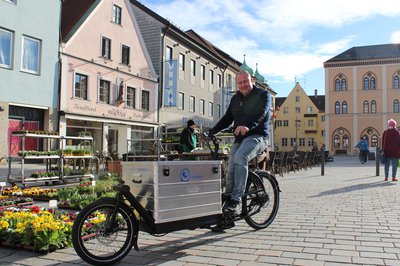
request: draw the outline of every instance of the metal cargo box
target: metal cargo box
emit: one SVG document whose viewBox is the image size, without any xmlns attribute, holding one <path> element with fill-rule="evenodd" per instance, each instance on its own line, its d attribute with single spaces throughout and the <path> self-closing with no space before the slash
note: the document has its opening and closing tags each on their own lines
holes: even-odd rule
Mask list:
<svg viewBox="0 0 400 266">
<path fill-rule="evenodd" d="M 122 178 L 136 197 L 144 207 L 152 211 L 156 223 L 162 223 L 217 214 L 221 213 L 221 161 L 140 161 L 138 162 L 122 162 Z"/>
</svg>

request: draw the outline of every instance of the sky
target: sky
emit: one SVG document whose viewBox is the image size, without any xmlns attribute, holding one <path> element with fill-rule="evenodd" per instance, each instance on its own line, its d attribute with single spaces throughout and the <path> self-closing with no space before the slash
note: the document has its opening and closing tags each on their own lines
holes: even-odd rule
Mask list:
<svg viewBox="0 0 400 266">
<path fill-rule="evenodd" d="M 318 95 L 325 95 L 325 84 L 323 63 L 335 56 L 353 47 L 381 44 L 400 43 L 400 7 L 399 0 L 338 0 L 332 1 L 314 0 L 165 0 L 141 0 L 140 2 L 184 31 L 191 29 L 240 62 L 246 59 L 246 64 L 255 70 L 257 65 L 258 70 L 265 78 L 269 86 L 277 93 L 276 97 L 287 97 L 297 80 L 308 95 L 313 95 L 316 89 Z"/>
</svg>

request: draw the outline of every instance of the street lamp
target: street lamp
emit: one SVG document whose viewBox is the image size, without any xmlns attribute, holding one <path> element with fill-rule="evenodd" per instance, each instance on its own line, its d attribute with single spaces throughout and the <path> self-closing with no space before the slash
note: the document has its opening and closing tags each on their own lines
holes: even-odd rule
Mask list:
<svg viewBox="0 0 400 266">
<path fill-rule="evenodd" d="M 296 118 L 295 123 L 296 132 L 295 133 L 295 149 L 293 150 L 297 151 L 298 142 L 298 138 L 299 122 L 301 121 Z"/>
</svg>

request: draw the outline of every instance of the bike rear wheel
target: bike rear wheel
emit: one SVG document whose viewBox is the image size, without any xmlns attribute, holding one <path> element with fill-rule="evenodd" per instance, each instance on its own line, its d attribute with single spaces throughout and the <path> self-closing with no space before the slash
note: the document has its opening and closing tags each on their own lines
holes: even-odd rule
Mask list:
<svg viewBox="0 0 400 266">
<path fill-rule="evenodd" d="M 73 245 L 78 255 L 85 261 L 94 265 L 108 265 L 113 264 L 123 259 L 130 251 L 137 240 L 138 230 L 137 222 L 133 216 L 133 211 L 126 205 L 121 203 L 115 214 L 115 219 L 111 219 L 115 210 L 115 199 L 109 198 L 102 198 L 92 203 L 80 211 L 74 223 L 72 231 L 72 239 Z"/>
<path fill-rule="evenodd" d="M 247 213 L 250 215 L 244 219 L 248 225 L 255 229 L 263 229 L 267 227 L 272 223 L 276 216 L 278 211 L 279 205 L 279 189 L 278 184 L 273 175 L 265 171 L 261 171 L 256 173 L 258 174 L 250 172 L 246 188 L 245 197 L 246 204 L 247 208 Z"/>
</svg>

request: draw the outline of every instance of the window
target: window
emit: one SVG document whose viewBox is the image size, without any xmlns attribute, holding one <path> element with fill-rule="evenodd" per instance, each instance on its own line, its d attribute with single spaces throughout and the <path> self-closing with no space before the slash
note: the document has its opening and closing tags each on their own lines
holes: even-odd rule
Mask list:
<svg viewBox="0 0 400 266">
<path fill-rule="evenodd" d="M 284 107 L 283 112 L 284 114 L 288 114 L 289 112 L 289 108 L 288 107 Z"/>
<path fill-rule="evenodd" d="M 395 89 L 399 89 L 399 76 L 395 76 L 393 79 L 393 88 Z"/>
<path fill-rule="evenodd" d="M 200 114 L 204 115 L 205 113 L 205 101 L 202 99 L 200 99 L 199 106 Z"/>
<path fill-rule="evenodd" d="M 295 107 L 295 111 L 298 115 L 301 111 L 301 108 L 299 107 Z"/>
<path fill-rule="evenodd" d="M 196 62 L 195 60 L 191 60 L 190 64 L 191 68 L 190 69 L 190 73 L 192 76 L 196 76 Z"/>
<path fill-rule="evenodd" d="M 22 61 L 22 70 L 31 73 L 35 74 L 39 74 L 40 61 L 41 51 L 41 41 L 36 39 L 25 36 L 23 36 L 23 40 Z"/>
<path fill-rule="evenodd" d="M 166 61 L 171 61 L 173 57 L 173 48 L 168 46 L 166 48 L 166 53 L 165 57 Z"/>
<path fill-rule="evenodd" d="M 208 112 L 209 116 L 213 116 L 214 115 L 213 104 L 212 102 L 209 102 L 208 108 Z"/>
<path fill-rule="evenodd" d="M 222 78 L 221 74 L 217 74 L 217 76 L 218 88 L 221 88 L 222 86 Z"/>
<path fill-rule="evenodd" d="M 110 103 L 110 82 L 105 80 L 100 79 L 99 94 L 99 101 L 105 103 Z"/>
<path fill-rule="evenodd" d="M 313 112 L 313 108 L 311 107 L 307 107 L 307 113 L 312 113 Z"/>
<path fill-rule="evenodd" d="M 130 47 L 126 46 L 127 45 L 122 45 L 121 62 L 122 64 L 129 65 L 130 63 Z"/>
<path fill-rule="evenodd" d="M 334 147 L 336 148 L 340 148 L 340 136 L 339 135 L 335 135 L 334 138 Z"/>
<path fill-rule="evenodd" d="M 371 90 L 375 90 L 376 88 L 375 78 L 373 77 L 371 77 L 370 80 L 370 88 Z"/>
<path fill-rule="evenodd" d="M 300 96 L 295 96 L 295 100 L 296 102 L 300 102 Z"/>
<path fill-rule="evenodd" d="M 0 67 L 10 68 L 12 67 L 12 63 L 13 43 L 13 32 L 8 31 L 1 29 L 0 30 Z"/>
<path fill-rule="evenodd" d="M 87 85 L 88 80 L 88 76 L 83 74 L 75 73 L 75 77 L 74 96 L 75 98 L 79 98 L 82 99 L 87 100 L 87 93 L 88 83 Z"/>
<path fill-rule="evenodd" d="M 191 112 L 195 112 L 195 98 L 194 96 L 190 96 L 189 103 L 189 111 Z"/>
<path fill-rule="evenodd" d="M 288 127 L 289 125 L 289 121 L 287 120 L 283 120 L 283 125 L 284 127 Z"/>
<path fill-rule="evenodd" d="M 364 90 L 369 90 L 369 80 L 366 76 L 364 79 Z"/>
<path fill-rule="evenodd" d="M 218 118 L 221 118 L 221 106 L 219 103 L 217 106 L 217 112 Z"/>
<path fill-rule="evenodd" d="M 314 122 L 312 119 L 308 119 L 307 122 L 307 126 L 309 127 L 313 127 L 314 125 L 313 121 Z"/>
<path fill-rule="evenodd" d="M 344 101 L 342 103 L 342 114 L 347 114 L 347 103 L 348 102 Z"/>
<path fill-rule="evenodd" d="M 335 91 L 340 91 L 340 81 L 341 80 L 337 79 L 335 81 Z"/>
<path fill-rule="evenodd" d="M 376 80 L 372 73 L 368 73 L 364 78 L 363 89 L 366 90 L 375 90 L 376 88 Z"/>
<path fill-rule="evenodd" d="M 309 147 L 313 147 L 314 145 L 314 138 L 309 138 L 307 139 L 308 145 Z"/>
<path fill-rule="evenodd" d="M 394 113 L 398 113 L 400 112 L 399 105 L 399 100 L 395 99 L 393 103 L 393 111 Z"/>
<path fill-rule="evenodd" d="M 233 75 L 229 74 L 227 76 L 227 85 L 226 83 L 227 87 L 232 87 L 232 76 Z"/>
<path fill-rule="evenodd" d="M 276 124 L 275 122 L 276 127 L 282 127 L 282 120 L 276 120 Z"/>
<path fill-rule="evenodd" d="M 346 133 L 344 136 L 343 134 L 342 144 L 342 148 L 348 148 L 349 146 L 349 137 Z"/>
<path fill-rule="evenodd" d="M 363 104 L 363 113 L 369 113 L 369 102 L 365 100 Z"/>
<path fill-rule="evenodd" d="M 282 138 L 282 146 L 287 146 L 288 145 L 288 141 L 287 138 Z"/>
<path fill-rule="evenodd" d="M 203 65 L 201 65 L 201 78 L 204 82 L 205 80 L 205 66 Z"/>
<path fill-rule="evenodd" d="M 126 105 L 129 107 L 134 108 L 136 107 L 135 102 L 136 89 L 132 87 L 127 87 L 127 101 Z"/>
<path fill-rule="evenodd" d="M 180 92 L 178 94 L 178 109 L 183 110 L 184 110 L 184 93 Z"/>
<path fill-rule="evenodd" d="M 296 146 L 296 138 L 290 138 L 290 146 Z"/>
<path fill-rule="evenodd" d="M 342 74 L 340 74 L 336 80 L 335 78 L 335 91 L 345 91 L 347 88 L 346 84 L 346 80 Z"/>
<path fill-rule="evenodd" d="M 179 55 L 179 70 L 184 71 L 185 69 L 185 55 L 181 53 Z"/>
<path fill-rule="evenodd" d="M 305 138 L 299 138 L 299 146 L 305 146 Z"/>
<path fill-rule="evenodd" d="M 113 8 L 113 19 L 112 21 L 117 24 L 121 25 L 121 19 L 122 11 L 121 7 L 120 7 L 116 5 L 114 5 Z"/>
<path fill-rule="evenodd" d="M 214 71 L 212 70 L 210 70 L 209 75 L 210 75 L 209 78 L 210 84 L 214 84 Z"/>
<path fill-rule="evenodd" d="M 150 109 L 150 92 L 145 90 L 142 90 L 141 109 L 147 111 L 151 110 Z"/>
<path fill-rule="evenodd" d="M 346 79 L 342 79 L 341 84 L 341 90 L 344 91 L 347 89 L 346 83 Z"/>
<path fill-rule="evenodd" d="M 376 102 L 377 101 L 373 100 L 371 102 L 371 113 L 376 113 Z"/>
<path fill-rule="evenodd" d="M 325 115 L 322 115 L 321 117 L 321 121 L 325 121 Z"/>
<path fill-rule="evenodd" d="M 340 104 L 337 100 L 335 103 L 335 114 L 340 114 Z"/>
<path fill-rule="evenodd" d="M 102 52 L 101 56 L 106 59 L 111 59 L 111 39 L 105 38 L 107 37 L 102 37 Z"/>
</svg>

